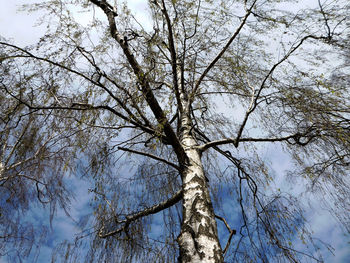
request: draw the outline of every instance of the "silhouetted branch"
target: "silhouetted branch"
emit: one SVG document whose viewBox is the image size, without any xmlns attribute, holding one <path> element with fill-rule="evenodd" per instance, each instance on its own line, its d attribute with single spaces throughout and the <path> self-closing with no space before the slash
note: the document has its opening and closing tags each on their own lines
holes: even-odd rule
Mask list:
<svg viewBox="0 0 350 263">
<path fill-rule="evenodd" d="M 193 101 L 195 97 L 201 83 L 208 73 L 215 65 L 217 62 L 223 55 L 230 46 L 234 40 L 238 35 L 245 24 L 257 0 L 255 0 L 247 11 L 242 21 L 236 30 L 226 44 L 221 50 L 218 54 L 213 60 L 206 68 L 201 75 L 196 83 L 193 91 L 190 98 L 191 102 Z"/>
<path fill-rule="evenodd" d="M 104 232 L 104 227 L 101 228 L 98 234 L 100 238 L 106 238 L 122 232 L 127 230 L 128 226 L 134 221 L 143 217 L 153 214 L 157 213 L 174 205 L 182 199 L 182 195 L 183 193 L 182 189 L 178 191 L 172 196 L 172 197 L 160 203 L 136 213 L 128 215 L 125 219 L 120 221 L 116 220 L 116 225 L 120 224 L 124 225 L 115 230 L 105 233 Z"/>
<path fill-rule="evenodd" d="M 224 257 L 227 252 L 229 246 L 231 242 L 232 237 L 236 234 L 236 230 L 235 229 L 231 229 L 227 222 L 225 218 L 221 217 L 222 216 L 215 215 L 216 218 L 224 222 L 224 223 L 230 234 L 227 242 L 223 251 Z"/>
<path fill-rule="evenodd" d="M 180 167 L 173 163 L 157 156 L 155 155 L 144 152 L 139 151 L 127 148 L 122 147 L 118 147 L 118 149 L 128 152 L 134 153 L 140 155 L 141 155 L 154 159 L 158 161 L 160 161 L 180 171 Z"/>
</svg>

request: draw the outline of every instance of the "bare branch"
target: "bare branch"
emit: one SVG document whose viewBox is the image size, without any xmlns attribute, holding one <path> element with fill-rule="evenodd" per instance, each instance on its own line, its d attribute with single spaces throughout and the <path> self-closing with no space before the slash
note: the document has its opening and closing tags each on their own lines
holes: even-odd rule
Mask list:
<svg viewBox="0 0 350 263">
<path fill-rule="evenodd" d="M 217 62 L 223 55 L 229 47 L 233 41 L 238 35 L 245 24 L 248 18 L 251 13 L 252 8 L 255 6 L 256 0 L 255 0 L 249 9 L 247 10 L 245 15 L 240 24 L 234 33 L 219 53 L 207 67 L 201 75 L 198 80 L 190 97 L 191 102 L 193 101 L 201 83 L 209 71 L 214 67 Z"/>
<path fill-rule="evenodd" d="M 30 109 L 35 110 L 72 110 L 76 111 L 95 110 L 101 110 L 101 109 L 110 111 L 112 113 L 123 120 L 124 120 L 129 123 L 134 125 L 149 134 L 153 135 L 158 134 L 156 131 L 133 120 L 120 113 L 120 112 L 109 106 L 101 105 L 93 105 L 85 103 L 75 102 L 74 102 L 69 106 L 34 106 L 12 94 L 5 85 L 2 85 L 3 87 L 9 95 L 18 101 L 26 106 Z M 158 135 L 166 144 L 170 144 L 169 143 L 166 137 L 161 135 Z"/>
<path fill-rule="evenodd" d="M 236 230 L 235 229 L 231 229 L 227 222 L 225 218 L 221 217 L 222 216 L 215 215 L 216 218 L 224 222 L 224 223 L 230 234 L 227 242 L 223 251 L 223 253 L 224 257 L 227 252 L 229 246 L 231 242 L 232 237 L 236 234 Z"/>
<path fill-rule="evenodd" d="M 272 75 L 277 67 L 289 58 L 305 41 L 309 39 L 322 40 L 329 41 L 328 37 L 324 37 L 322 36 L 318 37 L 313 35 L 307 35 L 300 40 L 298 44 L 291 48 L 287 54 L 280 60 L 275 64 L 273 65 L 263 80 L 257 93 L 254 100 L 250 105 L 246 113 L 242 123 L 237 134 L 236 140 L 236 144 L 235 146 L 237 147 L 241 137 L 246 124 L 250 115 L 256 108 L 258 104 L 258 100 L 262 91 L 265 87 L 265 85 L 267 81 Z"/>
<path fill-rule="evenodd" d="M 179 171 L 180 171 L 180 167 L 173 163 L 157 156 L 152 154 L 147 153 L 135 150 L 122 147 L 118 147 L 118 149 L 128 152 L 129 152 L 141 155 L 148 157 L 149 157 L 158 161 L 160 161 L 167 164 L 167 165 L 171 166 Z"/>
<path fill-rule="evenodd" d="M 315 134 L 313 134 L 317 131 L 312 127 L 308 128 L 304 133 L 300 133 L 300 132 L 290 135 L 282 137 L 268 138 L 253 138 L 249 137 L 245 138 L 242 138 L 237 141 L 233 138 L 229 138 L 220 140 L 212 141 L 198 147 L 198 149 L 202 152 L 208 149 L 208 148 L 215 147 L 220 145 L 229 144 L 234 144 L 237 148 L 240 141 L 241 142 L 280 142 L 285 141 L 289 143 L 290 144 L 296 144 L 304 146 L 305 145 L 309 143 L 315 136 Z M 301 138 L 305 138 L 308 139 L 304 142 L 301 141 Z M 292 139 L 294 141 L 289 141 Z"/>
<path fill-rule="evenodd" d="M 328 36 L 331 37 L 332 37 L 332 33 L 330 28 L 327 16 L 324 10 L 320 0 L 318 0 L 318 4 L 320 9 L 320 11 L 324 19 L 325 25 L 327 32 Z"/>
<path fill-rule="evenodd" d="M 179 87 L 179 74 L 178 70 L 180 70 L 178 66 L 178 61 L 175 46 L 174 36 L 170 19 L 164 0 L 162 0 L 162 6 L 156 1 L 158 0 L 154 0 L 153 3 L 160 9 L 164 16 L 166 21 L 168 32 L 168 39 L 169 49 L 171 57 L 171 62 L 173 78 L 173 86 L 179 107 L 180 112 L 182 112 L 183 108 L 182 102 L 180 98 Z"/>
<path fill-rule="evenodd" d="M 14 45 L 3 42 L 0 42 L 0 44 L 14 48 L 22 52 L 27 55 L 14 56 L 6 57 L 2 59 L 6 59 L 18 57 L 30 57 L 40 61 L 44 61 L 45 62 L 61 68 L 67 71 L 77 75 L 81 77 L 95 85 L 101 88 L 108 93 L 108 95 L 112 97 L 131 118 L 137 123 L 141 124 L 141 122 L 131 111 L 126 104 L 121 101 L 118 97 L 114 95 L 112 91 L 100 82 L 101 75 L 109 81 L 120 90 L 126 93 L 130 96 L 126 89 L 120 85 L 115 81 L 108 77 L 105 72 L 102 72 L 95 62 L 94 59 L 91 54 L 81 47 L 77 47 L 78 50 L 95 69 L 100 76 L 97 81 L 96 81 L 82 73 L 78 71 L 61 64 L 55 61 L 51 60 L 47 58 L 39 57 L 28 51 L 24 49 Z M 134 102 L 133 106 L 145 122 L 147 127 L 152 127 L 152 126 L 146 117 L 142 113 L 138 106 Z M 92 58 L 89 58 L 85 53 L 89 53 Z"/>
<path fill-rule="evenodd" d="M 182 189 L 178 191 L 172 196 L 172 197 L 160 203 L 136 213 L 127 216 L 124 220 L 120 221 L 116 221 L 116 224 L 123 224 L 123 226 L 115 230 L 106 233 L 102 233 L 104 232 L 104 228 L 102 227 L 99 232 L 98 234 L 100 238 L 106 238 L 127 230 L 128 226 L 134 221 L 146 216 L 157 213 L 174 205 L 182 199 L 183 192 Z"/>
</svg>

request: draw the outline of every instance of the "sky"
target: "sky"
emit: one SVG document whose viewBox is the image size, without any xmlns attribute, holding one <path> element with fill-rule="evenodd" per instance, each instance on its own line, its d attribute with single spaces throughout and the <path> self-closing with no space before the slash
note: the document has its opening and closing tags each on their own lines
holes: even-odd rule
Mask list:
<svg viewBox="0 0 350 263">
<path fill-rule="evenodd" d="M 315 237 L 325 240 L 333 247 L 335 256 L 326 251 L 323 252 L 327 262 L 340 263 L 347 263 L 350 257 L 349 241 L 349 237 L 345 237 L 344 233 L 332 215 L 320 203 L 317 198 L 310 198 L 311 205 L 314 209 L 308 210 L 307 217 L 314 233 Z M 31 0 L 0 0 L 0 35 L 12 40 L 20 46 L 23 46 L 35 43 L 41 37 L 44 28 L 35 26 L 35 22 L 41 15 L 37 13 L 28 14 L 16 11 L 19 5 L 25 2 L 35 2 Z M 87 182 L 71 179 L 70 184 L 74 189 L 77 197 L 72 206 L 72 219 L 68 218 L 63 211 L 59 210 L 53 222 L 53 231 L 51 241 L 41 248 L 38 260 L 39 263 L 48 262 L 51 256 L 52 247 L 65 239 L 72 239 L 72 233 L 78 231 L 74 221 L 78 219 L 81 215 L 90 211 L 88 203 L 91 197 L 88 191 L 89 185 Z M 282 174 L 292 165 L 289 156 L 283 152 L 281 148 L 277 147 L 267 147 L 263 153 L 271 159 L 272 165 L 277 174 Z M 277 188 L 281 188 L 287 191 L 302 191 L 303 188 L 293 189 L 294 185 L 288 184 L 280 177 L 275 183 Z M 140 0 L 129 1 L 132 9 L 144 10 L 146 6 L 146 1 Z M 42 214 L 39 209 L 36 219 L 39 223 L 48 221 L 48 214 Z M 0 263 L 11 263 L 0 257 Z M 144 13 L 138 12 L 137 16 L 141 17 Z"/>
</svg>

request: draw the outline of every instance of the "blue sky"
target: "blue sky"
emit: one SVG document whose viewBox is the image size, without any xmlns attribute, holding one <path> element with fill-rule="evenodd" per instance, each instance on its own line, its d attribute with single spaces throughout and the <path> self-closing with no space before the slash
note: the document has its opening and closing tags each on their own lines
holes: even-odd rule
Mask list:
<svg viewBox="0 0 350 263">
<path fill-rule="evenodd" d="M 349 262 L 350 254 L 349 236 L 345 236 L 344 232 L 335 219 L 326 209 L 317 197 L 312 196 L 307 199 L 312 209 L 307 210 L 307 217 L 314 233 L 314 236 L 329 243 L 335 249 L 333 257 L 330 252 L 325 250 L 322 252 L 326 259 L 325 262 L 344 263 Z M 90 211 L 89 202 L 91 195 L 88 191 L 89 185 L 87 182 L 69 178 L 71 187 L 75 189 L 76 198 L 73 202 L 71 212 L 72 218 L 68 218 L 62 209 L 58 211 L 52 225 L 53 232 L 47 245 L 41 248 L 38 263 L 48 262 L 53 247 L 65 239 L 72 240 L 73 234 L 80 230 L 75 225 L 74 220 L 78 220 L 80 216 Z M 0 35 L 9 39 L 13 39 L 16 44 L 22 46 L 35 43 L 42 34 L 41 27 L 34 27 L 35 22 L 39 15 L 35 13 L 28 15 L 25 13 L 17 13 L 16 10 L 19 4 L 26 2 L 26 3 L 35 1 L 13 0 L 2 0 L 0 12 Z M 262 154 L 268 156 L 271 161 L 273 168 L 277 174 L 283 175 L 286 170 L 291 168 L 292 164 L 288 155 L 283 152 L 280 147 L 276 146 L 265 148 Z M 302 193 L 305 189 L 302 180 L 299 181 L 300 185 L 295 186 L 294 184 L 286 183 L 283 176 L 275 178 L 275 187 L 289 192 Z M 37 213 L 36 218 L 37 222 L 43 221 L 47 223 L 49 219 L 49 215 L 38 208 L 32 211 Z M 146 6 L 145 1 L 131 1 L 133 6 L 141 5 Z M 161 230 L 161 225 L 155 225 L 151 228 L 156 232 Z M 10 263 L 0 257 L 0 263 Z M 231 205 L 227 205 L 225 210 L 234 209 Z M 220 233 L 223 229 L 220 225 Z"/>
</svg>

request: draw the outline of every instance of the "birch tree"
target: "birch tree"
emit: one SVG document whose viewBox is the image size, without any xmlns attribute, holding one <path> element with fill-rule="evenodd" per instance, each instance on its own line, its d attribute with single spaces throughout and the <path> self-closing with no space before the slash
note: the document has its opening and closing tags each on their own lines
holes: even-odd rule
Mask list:
<svg viewBox="0 0 350 263">
<path fill-rule="evenodd" d="M 274 174 L 266 157 L 260 156 L 261 148 L 271 144 L 285 149 L 296 162 L 289 176 L 309 182 L 311 190 L 329 194 L 342 202 L 334 210 L 349 231 L 348 218 L 344 209 L 349 206 L 349 88 L 343 81 L 333 81 L 340 59 L 336 52 L 344 49 L 343 43 L 348 33 L 348 1 L 310 1 L 309 7 L 302 1 L 252 0 L 248 1 L 178 1 L 156 0 L 148 1 L 148 18 L 138 19 L 128 8 L 127 3 L 99 0 L 51 0 L 28 6 L 27 10 L 44 12 L 41 23 L 47 25 L 47 32 L 35 46 L 21 47 L 6 41 L 0 43 L 3 49 L 2 64 L 16 63 L 17 67 L 8 71 L 11 81 L 2 81 L 1 90 L 29 113 L 49 118 L 58 125 L 53 128 L 60 133 L 70 133 L 57 147 L 66 145 L 72 161 L 78 155 L 86 165 L 84 172 L 95 184 L 90 190 L 96 196 L 92 202 L 94 213 L 80 222 L 84 230 L 74 243 L 58 248 L 52 259 L 62 254 L 72 262 L 138 262 L 142 260 L 157 262 L 293 262 L 323 261 L 317 245 L 313 240 L 297 197 L 272 187 Z M 159 220 L 163 221 L 161 234 L 152 231 Z M 219 236 L 218 225 L 228 231 Z M 228 204 L 234 212 L 228 213 L 225 209 Z M 89 252 L 82 249 L 89 242 Z"/>
</svg>

